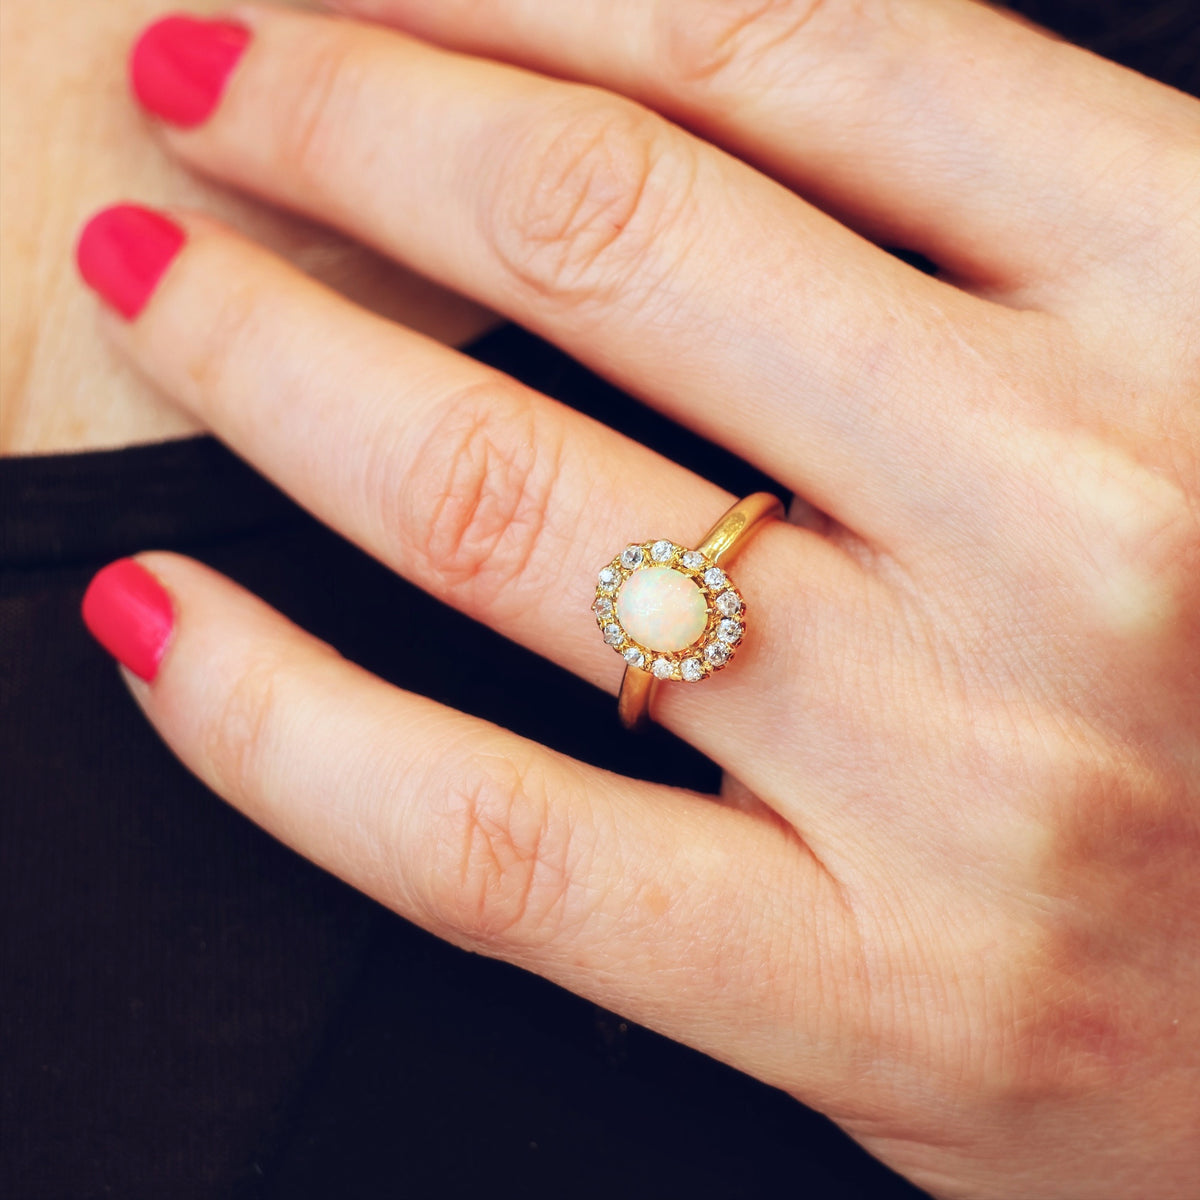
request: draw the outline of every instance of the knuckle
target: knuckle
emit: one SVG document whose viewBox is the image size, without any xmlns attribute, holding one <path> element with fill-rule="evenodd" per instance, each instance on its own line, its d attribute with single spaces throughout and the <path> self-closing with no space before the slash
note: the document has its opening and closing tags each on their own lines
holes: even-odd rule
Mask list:
<svg viewBox="0 0 1200 1200">
<path fill-rule="evenodd" d="M 1118 969 L 1118 960 L 1126 957 L 1118 933 L 1110 938 L 1095 924 L 1077 913 L 1069 917 L 1044 915 L 1039 922 L 1009 932 L 1009 946 L 993 953 L 985 1000 L 978 1005 L 975 1034 L 969 1040 L 978 1057 L 976 1074 L 991 1101 L 1008 1106 L 1059 1100 L 1068 1103 L 1112 1089 L 1135 1059 L 1154 1015 L 1141 1002 L 1132 1002 L 1113 981 L 1123 968 L 1127 982 L 1141 973 L 1139 964 L 1128 960 Z M 1096 963 L 1102 958 L 1113 973 Z"/>
<path fill-rule="evenodd" d="M 1070 1100 L 1114 1086 L 1149 1039 L 1168 1035 L 1165 998 L 1180 994 L 1181 979 L 1171 980 L 1171 947 L 1183 927 L 1195 925 L 1200 906 L 1200 886 L 1191 870 L 1200 842 L 1183 774 L 1083 725 L 1034 766 L 1033 794 L 1039 796 L 1039 816 L 1020 833 L 1022 873 L 1013 880 L 1022 904 L 987 934 L 990 952 L 984 959 L 987 1000 L 975 1006 L 979 1077 L 986 1078 L 994 1100 L 1007 1103 L 1057 1097 Z"/>
<path fill-rule="evenodd" d="M 526 575 L 541 555 L 562 474 L 563 436 L 555 421 L 540 413 L 536 400 L 523 386 L 499 376 L 471 384 L 439 404 L 428 430 L 416 442 L 403 495 L 381 484 L 394 477 L 394 457 L 384 454 L 379 465 L 368 472 L 366 485 L 376 496 L 395 496 L 403 511 L 384 518 L 404 542 L 402 557 L 416 556 L 429 577 L 468 606 L 485 604 L 494 609 L 513 583 Z"/>
<path fill-rule="evenodd" d="M 1094 527 L 1087 549 L 1097 569 L 1092 576 L 1094 610 L 1104 632 L 1116 637 L 1120 645 L 1151 650 L 1177 638 L 1187 623 L 1195 633 L 1196 602 L 1200 595 L 1200 526 L 1195 508 L 1174 484 L 1141 468 L 1127 481 L 1114 480 L 1095 512 L 1101 527 Z"/>
<path fill-rule="evenodd" d="M 215 270 L 231 281 L 217 306 L 206 306 L 204 321 L 193 335 L 183 340 L 186 385 L 191 395 L 191 406 L 209 417 L 219 414 L 226 404 L 244 398 L 244 390 L 236 381 L 245 364 L 262 361 L 258 344 L 268 330 L 271 306 L 262 304 L 262 291 L 255 272 L 245 270 L 245 263 L 236 261 L 215 262 Z M 209 237 L 209 253 L 228 260 L 230 246 Z"/>
<path fill-rule="evenodd" d="M 287 694 L 280 686 L 283 669 L 280 658 L 272 652 L 264 652 L 244 665 L 210 722 L 203 741 L 205 760 L 217 791 L 225 798 L 236 804 L 253 799 L 259 790 L 267 744 L 278 717 L 281 694 Z"/>
<path fill-rule="evenodd" d="M 1134 622 L 1139 633 L 1149 625 L 1149 632 L 1168 635 L 1179 645 L 1191 649 L 1193 665 L 1198 665 L 1196 655 L 1200 650 L 1200 558 L 1200 514 L 1195 505 L 1181 504 L 1163 515 L 1148 539 L 1146 559 L 1140 553 L 1135 559 L 1135 570 L 1143 571 L 1152 581 L 1146 607 L 1149 613 L 1149 620 Z"/>
<path fill-rule="evenodd" d="M 661 57 L 674 81 L 685 86 L 706 85 L 731 78 L 744 79 L 759 73 L 773 61 L 781 62 L 789 56 L 777 53 L 779 47 L 801 34 L 820 11 L 827 7 L 825 0 L 707 0 L 697 5 L 661 4 L 661 25 L 657 35 L 662 51 Z M 852 7 L 843 0 L 841 7 Z"/>
<path fill-rule="evenodd" d="M 578 911 L 584 891 L 579 882 L 587 875 L 582 842 L 566 808 L 553 805 L 545 773 L 531 757 L 520 759 L 509 750 L 493 753 L 474 748 L 454 768 L 431 807 L 435 851 L 430 857 L 440 868 L 430 876 L 427 892 L 436 921 L 445 922 L 471 946 L 487 952 L 499 946 L 544 947 L 581 918 Z"/>
<path fill-rule="evenodd" d="M 989 999 L 983 1008 L 992 1018 L 971 1042 L 980 1057 L 978 1076 L 983 1082 L 985 1098 L 1006 1106 L 1045 1102 L 1055 1097 L 1068 1101 L 1110 1086 L 1134 1031 L 1128 1028 L 1117 1003 L 1096 983 L 1027 959 L 1025 963 L 1009 962 L 1000 979 L 992 982 Z"/>
<path fill-rule="evenodd" d="M 605 302 L 623 291 L 635 274 L 653 261 L 652 251 L 688 190 L 683 175 L 695 169 L 682 142 L 660 119 L 635 104 L 607 97 L 600 104 L 589 89 L 580 104 L 578 97 L 548 121 L 543 111 L 524 131 L 517 152 L 506 155 L 499 168 L 498 202 L 484 209 L 484 237 L 501 264 L 522 287 L 560 303 Z"/>
<path fill-rule="evenodd" d="M 1045 472 L 1042 483 L 1055 526 L 1069 602 L 1056 604 L 1053 621 L 1068 621 L 1075 638 L 1068 643 L 1103 669 L 1166 664 L 1170 657 L 1190 659 L 1194 670 L 1200 593 L 1200 512 L 1188 481 L 1177 472 L 1136 461 L 1127 450 L 1089 437 L 1073 436 L 1068 444 L 1050 443 L 1056 454 L 1052 470 Z"/>
<path fill-rule="evenodd" d="M 289 102 L 281 102 L 277 107 L 279 118 L 276 143 L 283 167 L 290 175 L 308 183 L 319 185 L 338 178 L 347 140 L 347 130 L 352 128 L 351 109 L 363 82 L 357 56 L 349 42 L 335 35 L 311 41 L 289 64 L 287 85 L 292 94 Z"/>
</svg>

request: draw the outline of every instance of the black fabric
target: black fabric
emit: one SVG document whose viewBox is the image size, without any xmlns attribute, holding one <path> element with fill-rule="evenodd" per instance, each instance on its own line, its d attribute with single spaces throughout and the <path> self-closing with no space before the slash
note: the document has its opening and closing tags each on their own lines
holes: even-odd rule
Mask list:
<svg viewBox="0 0 1200 1200">
<path fill-rule="evenodd" d="M 638 739 L 619 731 L 612 699 L 427 599 L 308 516 L 211 439 L 199 438 L 124 451 L 0 460 L 0 763 L 0 872 L 4 917 L 1 1195 L 27 1200 L 105 1197 L 182 1200 L 498 1196 L 545 1197 L 723 1197 L 898 1197 L 920 1194 L 869 1158 L 826 1121 L 766 1087 L 512 968 L 448 948 L 286 851 L 201 787 L 158 741 L 78 618 L 79 599 L 96 568 L 139 549 L 172 548 L 212 564 L 380 676 L 491 719 L 592 762 L 692 787 L 715 788 L 714 766 L 660 731 Z M 483 338 L 470 353 L 619 426 L 741 493 L 765 482 L 747 468 L 634 404 L 545 343 L 510 325 Z M 435 649 L 450 639 L 464 650 L 449 663 Z"/>
</svg>

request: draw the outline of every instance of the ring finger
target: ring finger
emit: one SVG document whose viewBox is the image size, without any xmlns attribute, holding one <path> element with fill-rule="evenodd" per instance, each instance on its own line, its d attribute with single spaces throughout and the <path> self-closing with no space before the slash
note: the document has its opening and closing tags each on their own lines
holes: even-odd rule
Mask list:
<svg viewBox="0 0 1200 1200">
<path fill-rule="evenodd" d="M 113 321 L 112 336 L 152 380 L 316 515 L 440 599 L 613 692 L 623 664 L 601 641 L 588 613 L 597 570 L 630 540 L 697 538 L 732 498 L 719 488 L 622 435 L 432 340 L 364 312 L 260 248 L 203 219 L 188 216 L 181 226 L 140 209 L 118 208 L 92 221 L 80 244 L 84 275 L 133 321 Z M 754 785 L 756 765 L 778 751 L 790 699 L 779 679 L 821 680 L 835 692 L 865 655 L 844 655 L 846 613 L 881 607 L 881 586 L 843 553 L 810 531 L 769 525 L 737 564 L 736 575 L 753 613 L 737 669 L 699 685 L 664 688 L 657 715 L 707 753 Z M 157 255 L 153 294 L 131 303 L 130 285 Z M 796 609 L 803 609 L 805 636 L 797 635 Z"/>
</svg>

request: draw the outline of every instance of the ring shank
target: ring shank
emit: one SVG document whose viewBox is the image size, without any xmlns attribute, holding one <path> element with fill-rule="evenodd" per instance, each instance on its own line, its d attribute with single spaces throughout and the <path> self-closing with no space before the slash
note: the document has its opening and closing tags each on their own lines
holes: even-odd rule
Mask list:
<svg viewBox="0 0 1200 1200">
<path fill-rule="evenodd" d="M 710 530 L 696 549 L 715 563 L 730 562 L 743 547 L 751 535 L 767 521 L 784 517 L 783 502 L 773 494 L 761 492 L 746 497 L 728 509 Z M 622 725 L 629 730 L 639 729 L 648 722 L 658 679 L 646 672 L 626 666 L 618 699 L 618 712 Z"/>
</svg>

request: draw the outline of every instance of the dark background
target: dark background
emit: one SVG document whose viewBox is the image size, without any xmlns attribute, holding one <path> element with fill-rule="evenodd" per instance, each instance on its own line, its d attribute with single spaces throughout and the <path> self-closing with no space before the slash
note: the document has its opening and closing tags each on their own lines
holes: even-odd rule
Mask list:
<svg viewBox="0 0 1200 1200">
<path fill-rule="evenodd" d="M 770 1089 L 515 969 L 453 950 L 374 905 L 276 844 L 200 787 L 163 748 L 78 620 L 78 604 L 91 573 L 116 556 L 166 546 L 211 563 L 380 676 L 479 714 L 587 760 L 689 787 L 715 788 L 716 769 L 659 730 L 635 739 L 618 729 L 612 699 L 432 602 L 313 521 L 208 438 L 124 451 L 0 461 L 0 902 L 4 903 L 0 1193 L 15 1200 L 71 1200 L 88 1197 L 254 1200 L 464 1196 L 733 1198 L 775 1195 L 888 1198 L 919 1195 L 819 1117 Z M 473 354 L 672 453 L 737 493 L 763 485 L 756 473 L 627 400 L 546 344 L 511 326 L 479 341 Z M 1013 6 L 1110 56 L 1193 91 L 1200 89 L 1200 11 L 1195 3 L 1029 3 Z M 436 650 L 449 642 L 463 651 L 448 662 Z"/>
</svg>

